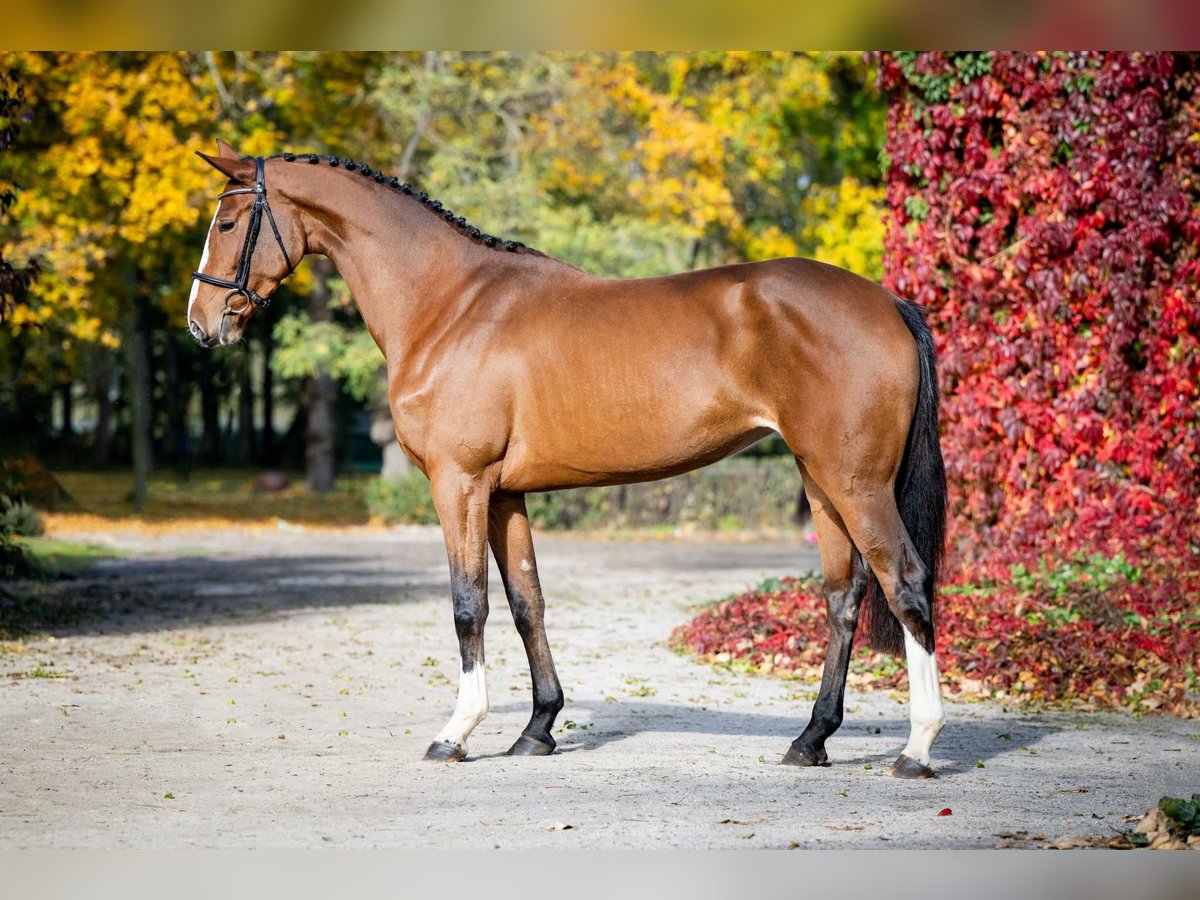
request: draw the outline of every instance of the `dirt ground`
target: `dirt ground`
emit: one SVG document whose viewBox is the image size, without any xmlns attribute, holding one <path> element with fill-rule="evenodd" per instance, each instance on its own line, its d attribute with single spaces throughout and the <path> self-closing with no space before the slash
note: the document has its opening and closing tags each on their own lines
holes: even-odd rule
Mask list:
<svg viewBox="0 0 1200 900">
<path fill-rule="evenodd" d="M 512 759 L 502 755 L 528 719 L 528 670 L 494 571 L 487 645 L 491 714 L 473 734 L 468 761 L 454 765 L 423 763 L 420 757 L 453 708 L 458 670 L 443 548 L 436 529 L 314 531 L 286 527 L 144 536 L 129 533 L 62 535 L 120 547 L 128 557 L 99 564 L 71 586 L 103 607 L 101 618 L 0 654 L 0 848 L 199 847 L 707 848 L 1036 846 L 1063 835 L 1112 835 L 1164 795 L 1200 791 L 1200 725 L 1172 719 L 1007 710 L 995 704 L 949 704 L 949 724 L 934 748 L 935 781 L 909 782 L 886 778 L 886 768 L 907 739 L 907 705 L 892 692 L 849 693 L 846 722 L 828 746 L 833 767 L 803 770 L 776 764 L 809 715 L 815 685 L 721 671 L 675 654 L 664 643 L 691 605 L 747 587 L 762 578 L 817 567 L 813 547 L 793 542 L 594 541 L 544 535 L 538 542 L 548 630 L 567 698 L 552 757 Z"/>
</svg>

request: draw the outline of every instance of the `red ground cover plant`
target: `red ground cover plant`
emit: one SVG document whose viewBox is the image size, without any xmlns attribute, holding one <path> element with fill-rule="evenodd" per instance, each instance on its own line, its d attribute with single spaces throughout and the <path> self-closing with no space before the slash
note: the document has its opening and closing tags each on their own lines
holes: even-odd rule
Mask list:
<svg viewBox="0 0 1200 900">
<path fill-rule="evenodd" d="M 889 99 L 887 285 L 926 307 L 940 354 L 943 443 L 950 485 L 948 582 L 938 604 L 939 653 L 952 686 L 977 693 L 1196 714 L 1200 611 L 1200 65 L 1200 55 L 1170 53 L 996 53 L 895 53 L 880 56 L 879 84 Z M 826 629 L 815 585 L 791 582 L 784 591 L 751 592 L 707 612 L 677 633 L 677 640 L 702 653 L 722 653 L 787 669 L 820 664 Z M 859 656 L 883 681 L 903 683 L 903 675 Z"/>
</svg>

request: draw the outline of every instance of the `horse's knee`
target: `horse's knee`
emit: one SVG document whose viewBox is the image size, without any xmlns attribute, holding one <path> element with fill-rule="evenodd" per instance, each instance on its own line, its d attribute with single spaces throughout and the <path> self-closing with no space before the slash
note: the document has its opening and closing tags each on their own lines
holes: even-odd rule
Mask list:
<svg viewBox="0 0 1200 900">
<path fill-rule="evenodd" d="M 486 588 L 462 574 L 454 573 L 451 588 L 453 607 L 453 615 L 457 634 L 462 641 L 481 639 L 488 612 Z"/>
</svg>

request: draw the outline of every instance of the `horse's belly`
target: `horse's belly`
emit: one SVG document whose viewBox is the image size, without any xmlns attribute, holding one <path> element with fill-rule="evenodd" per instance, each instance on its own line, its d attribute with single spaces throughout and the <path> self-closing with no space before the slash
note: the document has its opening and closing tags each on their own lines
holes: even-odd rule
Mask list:
<svg viewBox="0 0 1200 900">
<path fill-rule="evenodd" d="M 650 427 L 614 432 L 604 429 L 567 441 L 550 438 L 518 440 L 512 444 L 503 464 L 500 485 L 503 489 L 523 492 L 650 481 L 686 472 L 722 459 L 750 445 L 771 433 L 771 429 L 747 419 L 723 428 L 701 427 L 685 431 Z"/>
</svg>

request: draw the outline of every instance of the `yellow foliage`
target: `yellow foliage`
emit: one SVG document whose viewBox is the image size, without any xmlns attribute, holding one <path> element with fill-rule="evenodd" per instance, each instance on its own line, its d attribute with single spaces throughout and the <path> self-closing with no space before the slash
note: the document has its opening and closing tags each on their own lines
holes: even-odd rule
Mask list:
<svg viewBox="0 0 1200 900">
<path fill-rule="evenodd" d="M 877 281 L 882 275 L 882 254 L 884 231 L 884 189 L 880 186 L 863 185 L 855 178 L 846 175 L 836 187 L 813 186 L 803 203 L 809 224 L 805 236 L 815 248 L 814 257 L 821 261 L 840 266 Z"/>
<path fill-rule="evenodd" d="M 30 109 L 46 149 L 19 159 L 22 190 L 11 213 L 18 227 L 4 252 L 19 262 L 39 259 L 44 271 L 32 288 L 32 304 L 17 311 L 10 321 L 15 329 L 50 322 L 77 339 L 114 344 L 118 315 L 131 299 L 130 292 L 165 282 L 172 287 L 168 294 L 151 298 L 181 312 L 190 288 L 191 243 L 184 238 L 206 222 L 214 185 L 213 173 L 198 163 L 192 151 L 211 146 L 220 109 L 210 76 L 189 53 L 58 53 L 10 53 L 8 60 L 26 86 Z M 261 138 L 252 133 L 245 142 L 251 150 L 269 148 L 276 135 Z"/>
</svg>

